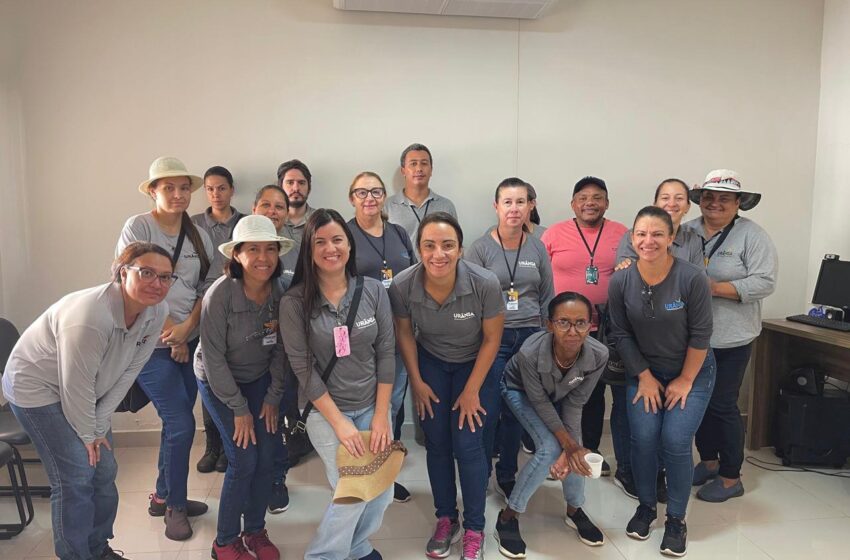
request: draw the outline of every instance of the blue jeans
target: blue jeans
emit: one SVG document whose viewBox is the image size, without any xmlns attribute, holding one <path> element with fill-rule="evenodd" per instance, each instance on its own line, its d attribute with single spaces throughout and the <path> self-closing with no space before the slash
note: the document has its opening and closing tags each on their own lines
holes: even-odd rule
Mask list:
<svg viewBox="0 0 850 560">
<path fill-rule="evenodd" d="M 55 554 L 62 560 L 83 560 L 98 559 L 109 539 L 113 538 L 113 525 L 117 512 L 119 497 L 116 485 L 117 465 L 112 451 L 101 445 L 101 457 L 95 468 L 89 465 L 87 449 L 64 415 L 60 402 L 42 407 L 22 408 L 10 404 L 12 411 L 31 439 L 43 464 L 51 486 L 51 512 Z M 111 444 L 112 436 L 111 431 L 106 435 Z"/>
<path fill-rule="evenodd" d="M 162 422 L 161 439 L 158 462 L 158 475 L 156 483 L 156 493 L 158 497 L 165 499 L 168 506 L 185 507 L 187 500 L 187 483 L 189 468 L 189 457 L 195 430 L 195 421 L 193 410 L 197 395 L 197 385 L 193 369 L 193 358 L 198 339 L 189 342 L 189 361 L 185 363 L 178 363 L 171 358 L 171 350 L 167 348 L 157 348 L 136 379 L 155 407 Z"/>
<path fill-rule="evenodd" d="M 524 392 L 507 388 L 503 380 L 501 390 L 503 399 L 521 425 L 535 442 L 535 453 L 520 471 L 513 490 L 507 502 L 508 507 L 519 513 L 525 512 L 529 500 L 546 479 L 550 468 L 558 458 L 563 450 L 557 439 L 537 414 Z M 583 506 L 585 501 L 585 477 L 571 472 L 562 482 L 563 495 L 567 505 L 578 508 Z"/>
<path fill-rule="evenodd" d="M 329 504 L 313 539 L 304 554 L 304 560 L 334 560 L 357 559 L 371 554 L 373 548 L 368 539 L 381 527 L 384 513 L 394 497 L 392 484 L 386 491 L 371 501 L 352 504 Z M 312 443 L 324 465 L 329 483 L 334 490 L 339 479 L 336 456 L 340 443 L 332 427 L 319 411 L 313 410 L 309 415 L 307 421 L 307 432 Z M 374 405 L 361 410 L 342 413 L 361 431 L 370 430 L 374 411 Z"/>
<path fill-rule="evenodd" d="M 264 420 L 260 416 L 265 396 L 271 381 L 270 374 L 266 374 L 251 383 L 237 383 L 238 388 L 247 401 L 250 413 L 253 417 L 256 445 L 249 443 L 247 448 L 237 447 L 234 441 L 235 424 L 233 411 L 215 396 L 206 381 L 198 379 L 197 383 L 202 400 L 221 435 L 223 448 L 228 460 L 228 465 L 222 486 L 218 516 L 216 541 L 221 545 L 227 545 L 239 538 L 244 515 L 244 532 L 255 533 L 265 528 L 265 514 L 272 483 L 272 469 L 276 448 L 283 445 L 280 434 L 269 433 L 266 429 Z"/>
<path fill-rule="evenodd" d="M 463 527 L 468 530 L 483 531 L 485 523 L 484 513 L 488 478 L 488 464 L 484 444 L 484 431 L 479 428 L 473 433 L 467 424 L 458 430 L 459 410 L 452 410 L 453 405 L 465 387 L 475 362 L 453 363 L 443 361 L 431 354 L 420 345 L 418 349 L 418 364 L 423 381 L 428 384 L 441 402 L 431 404 L 435 416 L 431 419 L 427 414 L 421 424 L 426 440 L 426 461 L 437 517 L 458 518 L 455 460 L 457 467 L 464 506 Z M 479 398 L 482 405 L 489 412 L 485 404 L 497 400 L 492 393 L 498 391 L 498 385 L 490 381 L 493 369 L 479 391 Z"/>
<path fill-rule="evenodd" d="M 488 457 L 488 466 L 492 463 L 489 459 L 493 454 L 493 445 L 489 439 L 491 433 L 495 433 L 495 447 L 499 452 L 499 460 L 496 465 L 496 475 L 499 482 L 511 481 L 515 479 L 518 468 L 517 459 L 521 443 L 523 427 L 517 420 L 509 407 L 501 406 L 497 427 L 493 430 L 489 429 L 489 424 L 485 424 L 485 445 L 490 453 Z M 519 350 L 527 338 L 539 330 L 539 328 L 526 327 L 522 328 L 504 328 L 500 347 L 492 368 L 495 373 L 494 378 L 500 385 L 506 365 L 509 361 Z M 490 409 L 484 406 L 488 413 L 490 419 Z M 501 389 L 498 394 L 501 402 Z"/>
<path fill-rule="evenodd" d="M 657 413 L 645 412 L 643 399 L 632 405 L 638 389 L 638 381 L 635 376 L 628 379 L 626 391 L 629 421 L 631 429 L 631 462 L 634 480 L 640 504 L 656 508 L 656 481 L 660 447 L 660 454 L 666 469 L 668 493 L 667 514 L 684 520 L 687 508 L 693 476 L 693 465 L 692 448 L 695 434 L 702 420 L 714 387 L 716 370 L 713 353 L 709 351 L 688 395 L 685 410 L 678 405 L 671 410 L 660 409 Z M 678 376 L 680 372 L 651 371 L 664 387 Z"/>
<path fill-rule="evenodd" d="M 408 385 L 408 375 L 406 370 L 400 353 L 397 348 L 395 356 L 395 375 L 391 398 L 391 415 L 390 417 L 393 429 L 393 438 L 400 441 L 402 427 L 404 420 L 404 401 Z"/>
</svg>

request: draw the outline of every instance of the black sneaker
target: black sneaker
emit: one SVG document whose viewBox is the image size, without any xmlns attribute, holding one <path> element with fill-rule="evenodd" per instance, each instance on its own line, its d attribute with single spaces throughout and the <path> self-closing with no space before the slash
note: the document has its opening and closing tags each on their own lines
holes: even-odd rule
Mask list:
<svg viewBox="0 0 850 560">
<path fill-rule="evenodd" d="M 123 551 L 113 549 L 107 544 L 99 556 L 99 560 L 127 560 L 124 555 Z"/>
<path fill-rule="evenodd" d="M 204 454 L 198 462 L 196 466 L 197 470 L 202 473 L 210 473 L 214 471 L 220 454 L 223 454 L 219 448 L 208 443 Z"/>
<path fill-rule="evenodd" d="M 631 537 L 640 540 L 645 540 L 649 538 L 651 527 L 657 516 L 657 510 L 641 504 L 638 507 L 634 515 L 628 523 L 626 529 L 626 534 Z"/>
<path fill-rule="evenodd" d="M 506 503 L 510 497 L 516 483 L 513 479 L 512 481 L 503 481 L 505 482 L 498 481 L 496 486 L 498 491 L 504 498 Z"/>
<path fill-rule="evenodd" d="M 394 495 L 393 500 L 397 503 L 405 503 L 411 500 L 411 495 L 409 491 L 402 485 L 398 483 L 394 483 Z"/>
<path fill-rule="evenodd" d="M 227 469 L 228 464 L 228 460 L 226 455 L 227 454 L 223 452 L 219 454 L 219 455 L 217 460 L 215 464 L 215 468 L 216 472 L 224 473 Z"/>
<path fill-rule="evenodd" d="M 578 508 L 572 516 L 567 513 L 565 517 L 565 523 L 570 527 L 576 530 L 580 541 L 590 546 L 600 546 L 604 544 L 604 535 L 593 523 L 584 512 L 581 508 Z"/>
<path fill-rule="evenodd" d="M 272 514 L 278 514 L 284 512 L 289 508 L 290 500 L 287 488 L 284 482 L 274 482 L 268 504 L 268 511 Z"/>
<path fill-rule="evenodd" d="M 665 470 L 660 470 L 657 475 L 657 479 L 656 492 L 657 502 L 665 504 L 667 503 L 668 497 Z"/>
<path fill-rule="evenodd" d="M 505 556 L 509 558 L 518 559 L 526 558 L 526 545 L 521 536 L 519 529 L 518 517 L 506 522 L 501 522 L 501 513 L 497 519 L 495 536 L 499 546 L 499 551 Z"/>
<path fill-rule="evenodd" d="M 192 500 L 187 500 L 186 510 L 188 517 L 194 517 L 202 515 L 208 511 L 208 506 L 206 503 Z M 151 494 L 149 497 L 149 515 L 153 517 L 160 517 L 165 515 L 167 508 L 166 502 L 160 502 L 155 499 L 155 495 Z"/>
<path fill-rule="evenodd" d="M 661 553 L 668 556 L 681 557 L 686 554 L 687 536 L 687 527 L 684 521 L 669 515 L 666 516 L 665 529 L 660 548 Z"/>
<path fill-rule="evenodd" d="M 638 499 L 637 491 L 631 473 L 627 474 L 619 469 L 615 472 L 614 479 L 614 484 L 620 488 L 627 496 L 634 499 Z"/>
</svg>

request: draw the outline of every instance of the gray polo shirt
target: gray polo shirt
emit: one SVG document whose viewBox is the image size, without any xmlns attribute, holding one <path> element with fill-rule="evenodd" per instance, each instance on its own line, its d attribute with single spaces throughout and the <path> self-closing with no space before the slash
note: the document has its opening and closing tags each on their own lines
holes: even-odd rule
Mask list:
<svg viewBox="0 0 850 560">
<path fill-rule="evenodd" d="M 522 246 L 517 250 L 503 250 L 500 244 L 490 235 L 494 228 L 490 228 L 483 236 L 476 240 L 464 254 L 464 258 L 496 274 L 499 280 L 506 307 L 505 328 L 539 327 L 543 324 L 542 319 L 548 315 L 548 305 L 554 294 L 551 264 L 545 247 L 538 238 L 526 234 Z M 507 309 L 507 292 L 510 288 L 511 280 L 511 273 L 515 268 L 514 287 L 519 293 L 517 310 Z"/>
<path fill-rule="evenodd" d="M 233 231 L 238 221 L 246 215 L 231 207 L 232 215 L 230 219 L 225 222 L 219 222 L 212 217 L 212 210 L 209 206 L 206 211 L 195 215 L 191 217 L 192 222 L 197 226 L 207 232 L 212 242 L 214 250 L 212 255 L 208 255 L 211 260 L 210 272 L 208 274 L 208 278 L 212 280 L 216 279 L 223 274 L 224 266 L 227 260 L 224 256 L 218 249 L 220 245 L 231 240 Z"/>
<path fill-rule="evenodd" d="M 429 189 L 429 194 L 419 207 L 405 196 L 404 190 L 388 197 L 385 207 L 389 221 L 403 227 L 410 237 L 411 242 L 415 244 L 416 233 L 420 222 L 426 215 L 439 211 L 446 212 L 457 218 L 457 214 L 454 204 L 448 199 Z"/>
<path fill-rule="evenodd" d="M 778 273 L 778 256 L 775 246 L 765 230 L 747 218 L 739 217 L 722 244 L 713 255 L 706 269 L 709 277 L 716 282 L 730 282 L 739 294 L 740 301 L 717 297 L 712 298 L 714 317 L 714 330 L 710 345 L 715 348 L 729 348 L 746 345 L 757 337 L 761 331 L 762 300 L 774 292 Z M 701 216 L 682 225 L 705 237 L 705 232 Z M 704 250 L 707 257 L 720 237 L 720 232 L 706 242 Z"/>
<path fill-rule="evenodd" d="M 279 233 L 279 235 L 292 239 L 296 243 L 296 247 L 300 247 L 307 219 L 315 212 L 315 209 L 306 204 L 306 212 L 303 218 L 299 222 L 295 223 L 291 222 L 287 216 L 284 221 L 283 225 Z"/>
<path fill-rule="evenodd" d="M 708 279 L 702 268 L 675 257 L 671 270 L 663 281 L 651 287 L 651 297 L 647 292 L 646 286 L 636 266 L 615 272 L 609 285 L 608 311 L 611 323 L 611 338 L 624 362 L 627 374 L 634 377 L 646 369 L 678 374 L 682 369 L 688 347 L 707 350 L 711 338 L 712 328 L 712 314 L 711 295 Z"/>
<path fill-rule="evenodd" d="M 299 407 L 303 407 L 309 401 L 314 401 L 327 392 L 341 411 L 355 411 L 371 406 L 376 402 L 377 383 L 393 384 L 395 376 L 395 341 L 392 314 L 387 293 L 379 281 L 366 277 L 354 324 L 349 335 L 351 354 L 338 359 L 326 383 L 322 383 L 322 373 L 335 351 L 333 328 L 339 325 L 345 325 L 357 282 L 349 278 L 348 290 L 336 308 L 321 295 L 309 321 L 309 346 L 306 333 L 303 300 L 303 283 L 293 286 L 281 299 L 280 324 L 287 356 L 299 383 Z"/>
<path fill-rule="evenodd" d="M 460 259 L 457 264 L 456 280 L 454 290 L 441 306 L 425 292 L 423 264 L 419 263 L 402 272 L 394 281 L 389 290 L 394 316 L 411 319 L 420 344 L 430 353 L 444 361 L 452 363 L 464 363 L 476 359 L 482 340 L 482 321 L 505 313 L 505 306 L 498 279 L 493 273 L 475 264 Z"/>
<path fill-rule="evenodd" d="M 208 382 L 214 395 L 239 417 L 249 413 L 248 403 L 236 383 L 251 383 L 270 371 L 271 384 L 264 399 L 266 403 L 278 406 L 282 395 L 284 378 L 283 369 L 285 359 L 283 345 L 278 326 L 279 304 L 283 291 L 277 283 L 273 281 L 271 295 L 263 305 L 259 305 L 245 296 L 243 280 L 221 276 L 204 296 L 201 315 L 200 340 L 194 359 L 195 377 Z"/>
<path fill-rule="evenodd" d="M 288 289 L 291 285 L 300 252 L 300 244 L 296 244 L 292 249 L 281 257 L 280 256 L 281 268 L 281 276 L 277 278 L 277 282 L 284 291 Z"/>
<path fill-rule="evenodd" d="M 63 413 L 81 440 L 87 444 L 106 435 L 111 426 L 111 416 L 150 357 L 168 313 L 168 306 L 164 301 L 141 312 L 131 328 L 126 328 L 123 297 L 119 283 L 108 283 L 67 295 L 51 306 L 26 329 L 10 354 L 2 381 L 4 395 L 12 403 L 21 408 L 35 408 L 60 402 Z"/>
<path fill-rule="evenodd" d="M 537 414 L 552 433 L 565 429 L 580 445 L 582 441 L 581 419 L 583 407 L 596 385 L 607 363 L 609 351 L 605 345 L 589 336 L 585 340 L 575 363 L 566 373 L 562 373 L 555 362 L 553 351 L 553 334 L 549 332 L 539 332 L 530 336 L 507 364 L 504 373 L 505 382 L 508 388 L 524 392 L 528 398 Z"/>
<path fill-rule="evenodd" d="M 201 282 L 199 278 L 200 270 L 200 262 L 198 253 L 187 234 L 184 240 L 175 270 L 178 280 L 170 287 L 166 300 L 169 306 L 169 315 L 174 322 L 181 323 L 188 318 L 198 298 L 203 297 L 204 293 L 214 280 L 210 274 Z M 117 257 L 126 246 L 135 241 L 149 242 L 160 246 L 173 256 L 179 235 L 168 235 L 162 232 L 151 212 L 130 217 L 122 229 L 116 248 L 115 254 Z M 215 250 L 207 233 L 201 228 L 197 228 L 204 245 L 208 258 L 212 259 Z M 197 329 L 190 334 L 190 340 L 198 336 Z M 163 348 L 168 346 L 158 341 L 157 347 Z"/>
<path fill-rule="evenodd" d="M 702 237 L 691 229 L 686 227 L 679 227 L 671 248 L 671 253 L 673 256 L 692 263 L 703 268 L 705 267 L 703 249 L 703 241 Z M 630 228 L 623 236 L 618 246 L 616 256 L 616 261 L 618 264 L 627 259 L 634 261 L 638 260 L 638 255 L 634 249 L 631 238 L 632 232 Z"/>
<path fill-rule="evenodd" d="M 401 226 L 388 222 L 384 222 L 383 237 L 374 237 L 359 227 L 354 217 L 347 223 L 355 241 L 357 272 L 362 275 L 382 280 L 381 272 L 384 266 L 384 258 L 394 276 L 417 262 L 410 239 L 406 232 Z"/>
<path fill-rule="evenodd" d="M 543 234 L 548 228 L 539 224 L 534 226 L 534 230 L 531 234 L 538 239 L 541 239 Z"/>
</svg>

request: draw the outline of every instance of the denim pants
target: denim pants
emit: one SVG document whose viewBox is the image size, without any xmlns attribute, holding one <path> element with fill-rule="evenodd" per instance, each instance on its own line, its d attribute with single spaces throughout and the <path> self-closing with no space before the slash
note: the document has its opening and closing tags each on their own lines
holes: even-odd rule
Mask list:
<svg viewBox="0 0 850 560">
<path fill-rule="evenodd" d="M 428 384 L 441 402 L 431 404 L 435 416 L 431 419 L 427 414 L 421 423 L 426 439 L 426 461 L 437 517 L 458 518 L 455 461 L 457 466 L 464 507 L 463 525 L 466 530 L 483 531 L 485 522 L 485 504 L 488 479 L 488 462 L 485 454 L 484 431 L 479 426 L 473 433 L 466 423 L 458 430 L 460 412 L 451 408 L 465 387 L 475 362 L 453 363 L 443 361 L 431 354 L 420 345 L 418 349 L 418 364 L 423 381 Z M 498 392 L 498 385 L 486 379 L 479 392 L 480 402 L 487 412 L 486 404 L 497 400 L 491 392 Z M 494 373 L 491 367 L 489 377 Z"/>
<path fill-rule="evenodd" d="M 23 408 L 10 404 L 13 413 L 29 436 L 43 464 L 51 486 L 51 512 L 55 555 L 62 560 L 85 560 L 98 559 L 109 539 L 113 538 L 113 524 L 117 513 L 119 497 L 116 485 L 117 465 L 113 452 L 104 446 L 100 447 L 101 458 L 95 467 L 90 466 L 85 446 L 65 417 L 60 402 L 40 407 Z M 106 436 L 112 442 L 111 430 Z"/>
<path fill-rule="evenodd" d="M 615 456 L 617 463 L 617 471 L 622 473 L 625 476 L 631 476 L 631 432 L 628 419 L 628 410 L 626 398 L 626 385 L 610 385 L 612 397 L 612 404 L 610 422 L 612 441 Z"/>
<path fill-rule="evenodd" d="M 512 411 L 514 416 L 535 442 L 535 453 L 519 472 L 514 488 L 507 502 L 508 507 L 519 513 L 525 512 L 529 500 L 546 479 L 550 468 L 561 454 L 563 450 L 557 439 L 537 414 L 524 392 L 508 388 L 502 380 L 501 393 L 506 405 Z M 571 472 L 562 482 L 563 495 L 567 505 L 578 508 L 583 506 L 585 501 L 585 477 Z"/>
<path fill-rule="evenodd" d="M 381 527 L 384 513 L 393 498 L 393 489 L 392 484 L 386 491 L 371 501 L 352 504 L 329 504 L 315 535 L 304 554 L 304 560 L 341 560 L 361 558 L 371 553 L 373 548 L 368 539 Z M 336 456 L 340 443 L 332 427 L 318 411 L 314 410 L 308 415 L 307 432 L 312 443 L 324 465 L 331 488 L 335 489 L 338 479 Z M 374 405 L 357 411 L 342 412 L 354 425 L 359 431 L 370 430 L 374 411 Z"/>
<path fill-rule="evenodd" d="M 198 379 L 197 383 L 202 401 L 206 406 L 221 435 L 223 448 L 228 460 L 228 465 L 222 486 L 218 516 L 216 541 L 220 545 L 227 545 L 239 538 L 244 515 L 244 532 L 255 533 L 265 528 L 265 514 L 272 483 L 272 470 L 277 446 L 282 446 L 282 440 L 279 433 L 269 433 L 260 415 L 266 394 L 271 381 L 270 374 L 266 373 L 255 381 L 248 383 L 237 383 L 238 388 L 247 401 L 250 413 L 253 417 L 256 445 L 249 443 L 247 448 L 237 447 L 234 441 L 235 423 L 233 411 L 215 396 L 207 381 Z"/>
<path fill-rule="evenodd" d="M 156 496 L 165 499 L 168 506 L 185 507 L 187 500 L 187 483 L 189 468 L 189 457 L 195 430 L 195 421 L 193 410 L 197 395 L 197 385 L 193 367 L 193 358 L 198 339 L 189 342 L 189 361 L 185 363 L 178 363 L 171 358 L 171 350 L 167 348 L 157 348 L 139 374 L 137 381 L 150 399 L 157 411 L 162 423 L 161 439 L 158 462 L 158 475 L 156 483 Z"/>
<path fill-rule="evenodd" d="M 635 404 L 631 404 L 637 394 L 638 380 L 635 376 L 628 379 L 626 393 L 631 434 L 631 462 L 633 475 L 640 504 L 656 508 L 656 491 L 659 451 L 666 470 L 668 493 L 667 514 L 680 519 L 685 518 L 693 476 L 693 464 L 692 447 L 695 433 L 702 420 L 714 387 L 716 366 L 713 354 L 709 351 L 687 397 L 686 405 L 683 410 L 678 403 L 672 410 L 660 409 L 657 413 L 645 412 L 643 398 Z M 651 371 L 664 387 L 678 376 L 679 372 Z"/>
<path fill-rule="evenodd" d="M 511 481 L 515 479 L 518 468 L 517 461 L 523 431 L 523 427 L 517 420 L 509 407 L 502 405 L 495 430 L 489 430 L 489 423 L 485 428 L 485 445 L 489 445 L 488 465 L 490 466 L 493 448 L 488 439 L 491 432 L 495 432 L 495 448 L 499 453 L 499 459 L 496 465 L 496 475 L 499 482 Z M 500 347 L 492 368 L 494 374 L 494 380 L 501 385 L 505 367 L 509 361 L 519 350 L 527 338 L 540 329 L 525 326 L 524 328 L 504 328 Z M 498 395 L 502 399 L 501 388 Z M 485 406 L 488 413 L 489 420 L 490 410 Z"/>
<path fill-rule="evenodd" d="M 717 375 L 714 390 L 702 423 L 696 435 L 696 445 L 702 461 L 719 460 L 719 476 L 735 480 L 740 477 L 740 470 L 743 462 L 744 430 L 738 403 L 740 389 L 752 349 L 752 342 L 746 345 L 732 348 L 713 349 L 717 365 Z"/>
<path fill-rule="evenodd" d="M 395 356 L 395 375 L 391 398 L 391 420 L 393 432 L 393 439 L 400 440 L 402 427 L 405 418 L 404 411 L 404 402 L 408 385 L 408 375 L 406 370 L 400 353 L 397 348 Z"/>
</svg>

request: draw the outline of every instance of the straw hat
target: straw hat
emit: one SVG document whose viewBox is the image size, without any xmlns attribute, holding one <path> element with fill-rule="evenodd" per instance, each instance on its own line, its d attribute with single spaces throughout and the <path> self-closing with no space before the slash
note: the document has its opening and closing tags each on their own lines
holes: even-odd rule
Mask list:
<svg viewBox="0 0 850 560">
<path fill-rule="evenodd" d="M 179 159 L 172 157 L 159 157 L 150 165 L 149 172 L 149 179 L 141 183 L 138 188 L 141 193 L 148 195 L 150 184 L 154 181 L 162 178 L 187 176 L 191 181 L 191 191 L 194 192 L 203 185 L 203 181 L 200 177 L 190 174 L 183 163 Z"/>
<path fill-rule="evenodd" d="M 336 458 L 339 474 L 339 478 L 333 498 L 333 504 L 353 504 L 361 502 L 367 502 L 375 498 L 392 486 L 401 469 L 407 450 L 400 441 L 395 441 L 383 452 L 374 455 L 369 449 L 371 431 L 360 431 L 365 451 L 364 455 L 358 458 L 351 455 L 343 445 L 339 445 Z"/>
<path fill-rule="evenodd" d="M 233 231 L 232 240 L 219 245 L 218 249 L 228 259 L 232 258 L 232 252 L 236 245 L 247 242 L 278 242 L 280 246 L 279 255 L 282 256 L 290 251 L 295 246 L 295 242 L 289 238 L 278 236 L 276 229 L 272 221 L 267 217 L 260 215 L 249 215 L 240 219 Z"/>
<path fill-rule="evenodd" d="M 761 194 L 756 192 L 746 191 L 742 189 L 740 177 L 735 171 L 724 169 L 718 169 L 708 173 L 702 186 L 692 188 L 690 192 L 690 201 L 699 205 L 703 190 L 710 190 L 720 192 L 726 192 L 740 195 L 740 210 L 745 211 L 752 209 L 758 204 L 761 198 Z"/>
</svg>

